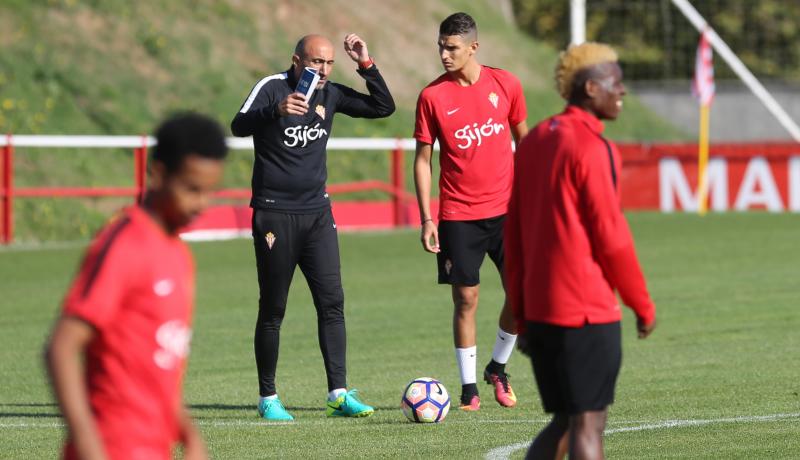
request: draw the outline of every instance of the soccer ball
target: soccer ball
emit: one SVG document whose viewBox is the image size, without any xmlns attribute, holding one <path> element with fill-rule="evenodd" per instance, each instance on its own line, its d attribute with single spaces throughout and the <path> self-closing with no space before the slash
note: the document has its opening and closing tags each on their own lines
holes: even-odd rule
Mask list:
<svg viewBox="0 0 800 460">
<path fill-rule="evenodd" d="M 426 377 L 422 377 L 413 380 L 406 387 L 401 400 L 401 407 L 404 414 L 410 421 L 420 423 L 437 423 L 443 421 L 448 413 L 450 406 L 450 398 L 446 389 L 438 380 Z"/>
</svg>

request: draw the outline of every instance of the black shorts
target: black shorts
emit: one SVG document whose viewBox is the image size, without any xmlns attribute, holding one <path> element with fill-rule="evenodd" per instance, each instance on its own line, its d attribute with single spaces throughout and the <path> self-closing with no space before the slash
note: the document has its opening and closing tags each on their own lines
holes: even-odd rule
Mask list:
<svg viewBox="0 0 800 460">
<path fill-rule="evenodd" d="M 545 412 L 550 413 L 563 413 L 574 415 L 582 412 L 602 410 L 614 402 L 615 385 L 622 359 L 620 322 L 601 324 L 588 324 L 579 328 L 570 328 L 541 323 L 528 322 L 526 334 L 528 351 L 532 361 L 534 373 Z"/>
<path fill-rule="evenodd" d="M 497 217 L 467 221 L 440 221 L 438 229 L 439 235 L 440 251 L 437 255 L 438 279 L 439 284 L 474 286 L 480 283 L 480 268 L 487 253 L 502 276 L 504 260 L 503 231 L 505 216 L 501 215 Z"/>
</svg>

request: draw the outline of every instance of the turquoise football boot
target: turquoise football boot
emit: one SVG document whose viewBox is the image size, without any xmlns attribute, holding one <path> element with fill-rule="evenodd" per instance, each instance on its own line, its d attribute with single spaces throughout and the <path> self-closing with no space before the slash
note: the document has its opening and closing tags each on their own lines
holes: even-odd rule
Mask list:
<svg viewBox="0 0 800 460">
<path fill-rule="evenodd" d="M 288 413 L 279 399 L 275 398 L 276 399 L 267 399 L 263 400 L 259 403 L 258 410 L 260 417 L 266 420 L 273 421 L 293 421 L 294 417 Z"/>
<path fill-rule="evenodd" d="M 339 396 L 336 400 L 327 402 L 327 407 L 326 411 L 328 417 L 368 417 L 374 413 L 374 408 L 361 402 L 357 397 L 357 390 L 353 389 Z"/>
</svg>

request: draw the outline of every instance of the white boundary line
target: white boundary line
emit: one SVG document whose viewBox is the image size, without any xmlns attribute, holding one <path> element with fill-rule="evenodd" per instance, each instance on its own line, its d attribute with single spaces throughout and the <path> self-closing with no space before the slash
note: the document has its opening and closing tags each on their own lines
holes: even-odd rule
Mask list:
<svg viewBox="0 0 800 460">
<path fill-rule="evenodd" d="M 605 436 L 618 433 L 693 426 L 700 426 L 718 423 L 735 423 L 768 422 L 796 418 L 800 418 L 800 413 L 786 413 L 758 416 L 744 416 L 712 419 L 684 420 L 669 420 L 661 422 L 627 421 L 610 422 L 610 423 L 624 425 L 635 423 L 642 423 L 635 426 L 624 426 L 616 428 L 606 429 Z M 239 420 L 199 419 L 195 418 L 194 423 L 201 426 L 218 427 L 268 426 L 285 426 L 326 425 L 330 423 L 329 419 L 325 418 L 288 422 L 272 422 Z M 501 419 L 497 420 L 448 420 L 446 424 L 543 424 L 549 422 L 549 419 Z M 62 428 L 66 425 L 62 421 L 46 422 L 22 422 L 14 422 L 0 423 L 0 428 Z M 522 442 L 493 449 L 486 454 L 487 459 L 507 458 L 513 452 L 529 446 L 530 442 Z M 26 417 L 22 414 L 19 418 Z"/>
<path fill-rule="evenodd" d="M 239 427 L 262 426 L 268 427 L 289 426 L 327 425 L 331 423 L 330 419 L 324 418 L 298 420 L 286 422 L 272 422 L 257 420 L 229 420 L 199 419 L 195 418 L 194 423 L 199 426 L 218 427 Z M 529 424 L 536 423 L 541 424 L 549 422 L 545 419 L 537 420 L 504 420 L 482 420 L 478 421 L 468 420 L 447 420 L 447 425 L 456 424 Z M 66 426 L 64 422 L 14 422 L 0 423 L 0 429 L 5 428 L 30 428 L 34 429 L 45 428 L 61 428 Z M 405 423 L 405 419 L 398 419 Z"/>
<path fill-rule="evenodd" d="M 725 418 L 690 420 L 669 420 L 661 422 L 644 424 L 641 425 L 608 429 L 604 432 L 605 436 L 618 433 L 675 428 L 693 426 L 700 426 L 721 423 L 740 423 L 769 422 L 795 418 L 800 418 L 800 413 L 788 413 L 786 414 L 778 414 L 758 416 L 744 416 Z M 492 449 L 485 455 L 485 460 L 495 460 L 508 459 L 510 455 L 517 451 L 528 448 L 531 442 L 527 441 L 513 444 Z"/>
</svg>

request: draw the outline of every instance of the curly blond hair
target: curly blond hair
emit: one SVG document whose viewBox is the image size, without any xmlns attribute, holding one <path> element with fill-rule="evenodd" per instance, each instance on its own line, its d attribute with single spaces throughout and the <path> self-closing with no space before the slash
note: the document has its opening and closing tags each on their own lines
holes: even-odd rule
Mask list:
<svg viewBox="0 0 800 460">
<path fill-rule="evenodd" d="M 609 46 L 605 44 L 594 42 L 586 42 L 579 45 L 571 45 L 564 51 L 560 53 L 555 72 L 555 77 L 559 94 L 566 100 L 570 99 L 573 89 L 574 78 L 578 72 L 594 65 L 607 62 L 617 62 L 618 58 L 617 53 Z"/>
</svg>

